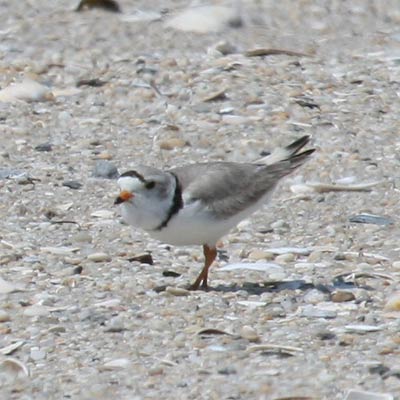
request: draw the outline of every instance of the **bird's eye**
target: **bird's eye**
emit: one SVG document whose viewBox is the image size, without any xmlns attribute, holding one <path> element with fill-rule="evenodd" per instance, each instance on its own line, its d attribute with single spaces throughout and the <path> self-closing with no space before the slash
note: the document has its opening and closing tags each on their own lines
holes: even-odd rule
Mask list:
<svg viewBox="0 0 400 400">
<path fill-rule="evenodd" d="M 155 182 L 153 181 L 149 181 L 145 183 L 145 187 L 146 189 L 150 189 L 154 188 L 155 184 Z"/>
</svg>

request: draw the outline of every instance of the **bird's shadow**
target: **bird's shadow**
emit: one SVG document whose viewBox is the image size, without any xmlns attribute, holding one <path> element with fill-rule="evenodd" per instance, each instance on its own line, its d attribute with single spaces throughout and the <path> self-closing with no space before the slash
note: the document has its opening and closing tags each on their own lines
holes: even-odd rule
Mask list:
<svg viewBox="0 0 400 400">
<path fill-rule="evenodd" d="M 345 290 L 343 289 L 351 290 L 349 289 L 362 288 L 368 290 L 374 290 L 371 286 L 358 284 L 354 281 L 346 281 L 341 277 L 337 277 L 333 279 L 332 283 L 311 283 L 304 280 L 271 281 L 259 282 L 243 282 L 242 284 L 220 285 L 214 287 L 210 286 L 205 290 L 199 290 L 210 292 L 220 292 L 224 293 L 244 291 L 251 295 L 260 295 L 264 293 L 275 293 L 287 290 L 288 291 L 292 291 L 296 290 L 305 291 L 312 289 L 315 289 L 325 294 L 329 294 L 338 289 Z M 153 289 L 157 292 L 162 292 L 166 290 L 167 284 Z"/>
</svg>

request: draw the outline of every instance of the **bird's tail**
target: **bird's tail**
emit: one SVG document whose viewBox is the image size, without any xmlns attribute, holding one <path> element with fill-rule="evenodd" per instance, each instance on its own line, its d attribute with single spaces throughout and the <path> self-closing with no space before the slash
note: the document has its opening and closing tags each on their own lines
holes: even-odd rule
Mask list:
<svg viewBox="0 0 400 400">
<path fill-rule="evenodd" d="M 306 159 L 316 150 L 314 149 L 310 149 L 300 152 L 300 151 L 310 140 L 310 136 L 303 136 L 297 140 L 287 146 L 283 148 L 278 148 L 272 152 L 272 153 L 265 157 L 256 161 L 257 164 L 273 165 L 279 163 L 283 161 L 290 161 L 290 168 L 294 169 L 303 164 Z"/>
</svg>

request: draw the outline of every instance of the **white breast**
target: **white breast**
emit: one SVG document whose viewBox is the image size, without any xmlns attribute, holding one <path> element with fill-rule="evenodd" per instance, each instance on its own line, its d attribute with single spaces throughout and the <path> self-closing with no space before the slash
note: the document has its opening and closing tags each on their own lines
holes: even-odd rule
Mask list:
<svg viewBox="0 0 400 400">
<path fill-rule="evenodd" d="M 187 205 L 182 209 L 171 219 L 166 227 L 160 230 L 147 231 L 151 236 L 163 242 L 174 245 L 201 245 L 206 244 L 210 246 L 215 246 L 218 240 L 227 233 L 241 221 L 249 216 L 260 208 L 268 201 L 270 194 L 267 194 L 255 204 L 241 212 L 227 219 L 217 219 L 205 209 L 199 201 Z"/>
</svg>

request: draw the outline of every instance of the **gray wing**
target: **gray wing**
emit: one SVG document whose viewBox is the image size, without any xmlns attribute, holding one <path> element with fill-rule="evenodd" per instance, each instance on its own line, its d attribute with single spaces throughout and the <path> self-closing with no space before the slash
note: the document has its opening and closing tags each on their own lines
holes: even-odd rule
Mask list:
<svg viewBox="0 0 400 400">
<path fill-rule="evenodd" d="M 269 156 L 256 163 L 238 163 L 220 162 L 196 164 L 176 168 L 169 171 L 176 175 L 181 183 L 184 194 L 184 201 L 188 203 L 200 200 L 204 203 L 211 213 L 223 219 L 228 218 L 250 207 L 265 195 L 273 190 L 280 179 L 288 174 L 305 162 L 315 149 L 311 149 L 300 152 L 303 147 L 309 142 L 310 136 L 303 136 L 289 145 L 275 151 Z"/>
<path fill-rule="evenodd" d="M 293 168 L 289 161 L 282 161 L 273 165 L 244 164 L 223 162 L 187 165 L 170 171 L 176 175 L 181 183 L 185 198 L 186 203 L 201 200 L 213 214 L 223 219 L 228 218 L 242 211 L 251 206 L 259 200 L 268 192 L 272 191 L 275 187 L 280 178 L 290 173 Z"/>
</svg>

